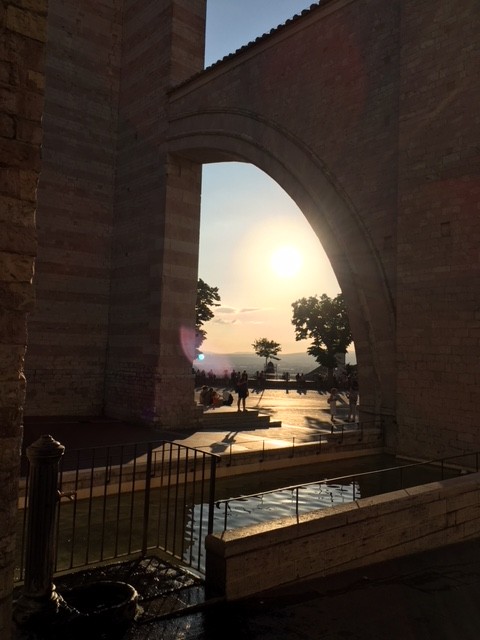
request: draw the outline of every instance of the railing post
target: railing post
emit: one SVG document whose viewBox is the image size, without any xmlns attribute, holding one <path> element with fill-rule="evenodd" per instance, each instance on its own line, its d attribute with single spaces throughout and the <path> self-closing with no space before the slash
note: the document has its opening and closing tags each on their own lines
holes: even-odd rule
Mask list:
<svg viewBox="0 0 480 640">
<path fill-rule="evenodd" d="M 208 524 L 207 533 L 212 535 L 213 531 L 214 514 L 215 494 L 216 474 L 216 470 L 217 458 L 212 456 L 210 463 L 210 474 L 209 497 L 209 501 Z"/>
<path fill-rule="evenodd" d="M 229 502 L 227 499 L 224 504 L 225 508 L 224 509 L 224 531 L 228 530 L 227 529 L 228 519 L 228 506 Z"/>
<path fill-rule="evenodd" d="M 143 530 L 142 549 L 142 555 L 146 556 L 148 545 L 148 534 L 149 522 L 150 500 L 151 482 L 152 462 L 152 455 L 153 447 L 152 443 L 148 443 L 146 467 L 145 487 L 144 496 Z"/>
<path fill-rule="evenodd" d="M 26 452 L 29 463 L 28 511 L 26 540 L 25 579 L 22 595 L 17 602 L 14 613 L 14 620 L 21 627 L 36 625 L 41 621 L 49 619 L 57 613 L 64 600 L 56 591 L 53 582 L 56 550 L 55 539 L 57 508 L 60 495 L 58 488 L 58 468 L 60 460 L 66 448 L 49 435 L 43 435 L 27 448 Z"/>
</svg>

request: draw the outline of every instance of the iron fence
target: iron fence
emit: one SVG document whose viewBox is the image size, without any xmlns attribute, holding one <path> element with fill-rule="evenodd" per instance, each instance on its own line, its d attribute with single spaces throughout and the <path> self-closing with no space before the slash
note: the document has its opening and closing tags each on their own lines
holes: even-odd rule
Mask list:
<svg viewBox="0 0 480 640">
<path fill-rule="evenodd" d="M 242 437 L 240 441 L 236 441 L 235 437 L 227 438 L 213 444 L 222 450 L 222 460 L 227 467 L 232 466 L 234 456 L 238 453 L 235 449 L 240 442 L 243 449 L 253 445 L 250 450 L 258 453 L 258 462 L 264 462 L 267 458 L 269 453 L 278 452 L 279 448 L 278 443 L 282 442 L 282 448 L 289 451 L 288 458 L 295 458 L 299 449 L 305 445 L 312 445 L 312 452 L 319 456 L 333 444 L 343 444 L 347 436 L 350 443 L 354 442 L 361 443 L 365 438 L 366 434 L 370 436 L 370 442 L 377 441 L 383 446 L 385 429 L 383 423 L 378 420 L 371 420 L 352 423 L 336 423 L 328 430 L 319 430 L 317 434 L 311 434 L 298 437 L 294 436 L 286 437 L 275 435 L 274 442 L 270 439 L 262 439 L 258 437 L 254 440 L 245 439 L 242 431 Z"/>
<path fill-rule="evenodd" d="M 61 573 L 130 556 L 143 556 L 154 549 L 176 559 L 182 564 L 203 574 L 204 560 L 203 539 L 213 528 L 213 516 L 216 467 L 218 456 L 179 444 L 161 441 L 157 442 L 109 446 L 66 451 L 59 464 L 58 480 L 59 494 L 57 520 L 55 574 Z M 17 541 L 16 581 L 23 581 L 24 573 L 29 478 L 27 474 L 20 488 Z"/>
</svg>

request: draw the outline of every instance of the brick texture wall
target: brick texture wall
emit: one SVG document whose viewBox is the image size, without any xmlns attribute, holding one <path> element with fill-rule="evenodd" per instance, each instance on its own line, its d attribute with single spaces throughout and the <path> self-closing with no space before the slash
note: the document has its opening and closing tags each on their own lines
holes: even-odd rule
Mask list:
<svg viewBox="0 0 480 640">
<path fill-rule="evenodd" d="M 161 425 L 191 423 L 195 416 L 191 369 L 193 358 L 192 345 L 198 259 L 200 168 L 189 161 L 167 157 L 166 138 L 166 94 L 174 84 L 182 81 L 202 68 L 205 1 L 166 1 L 150 2 L 131 0 L 125 4 L 121 87 L 119 101 L 118 148 L 116 172 L 115 221 L 112 262 L 111 303 L 105 410 L 111 416 L 133 419 L 141 417 Z"/>
<path fill-rule="evenodd" d="M 122 22 L 122 1 L 68 3 L 57 0 L 49 2 L 46 66 L 46 94 L 41 177 L 38 192 L 37 228 L 39 246 L 35 274 L 36 308 L 29 321 L 29 345 L 27 359 L 28 394 L 26 409 L 28 415 L 97 415 L 102 412 L 109 312 L 111 234 L 113 223 L 113 196 Z"/>
<path fill-rule="evenodd" d="M 480 81 L 478 51 L 480 43 L 480 4 L 474 0 L 462 0 L 456 4 L 443 0 L 433 3 L 402 2 L 399 162 L 397 324 L 398 381 L 397 390 L 398 450 L 418 457 L 446 455 L 459 451 L 480 449 L 479 421 L 480 391 L 480 146 L 480 121 L 476 107 L 480 100 Z"/>
<path fill-rule="evenodd" d="M 478 146 L 478 119 L 475 114 L 479 82 L 475 67 L 480 7 L 475 0 L 461 0 L 455 7 L 447 0 L 438 3 L 371 0 L 326 0 L 306 15 L 202 74 L 205 0 L 111 0 L 80 5 L 52 0 L 48 23 L 45 134 L 37 220 L 39 244 L 36 274 L 37 307 L 29 322 L 27 414 L 107 414 L 118 418 L 145 419 L 163 426 L 195 420 L 190 374 L 199 226 L 199 190 L 202 161 L 243 158 L 265 169 L 296 199 L 327 250 L 348 303 L 360 370 L 363 418 L 380 417 L 388 421 L 387 444 L 407 455 L 425 457 L 480 447 L 474 410 L 478 402 L 479 311 L 478 306 Z M 38 116 L 40 103 L 32 98 L 26 104 L 30 119 Z M 38 135 L 27 121 L 16 127 L 17 135 Z M 23 28 L 38 29 L 38 22 L 21 18 Z M 198 146 L 174 145 L 183 135 Z M 8 112 L 2 122 L 7 135 L 12 127 Z M 32 73 L 28 80 L 33 87 L 42 79 Z"/>
<path fill-rule="evenodd" d="M 44 80 L 44 54 L 47 2 L 40 0 L 29 3 L 0 2 L 0 141 L 2 162 L 0 168 L 0 523 L 0 638 L 9 640 L 11 632 L 11 597 L 13 585 L 14 547 L 17 510 L 18 456 L 21 440 L 22 413 L 25 395 L 24 358 L 27 338 L 26 317 L 33 307 L 34 295 L 32 281 L 36 248 L 35 221 L 35 205 L 37 182 L 40 169 L 41 119 L 43 106 Z"/>
<path fill-rule="evenodd" d="M 480 36 L 480 4 L 474 0 L 428 2 L 368 0 L 331 0 L 223 61 L 174 91 L 171 96 L 171 127 L 178 140 L 174 149 L 193 154 L 200 161 L 243 158 L 268 171 L 296 200 L 326 249 L 347 302 L 359 365 L 362 417 L 381 416 L 387 425 L 387 445 L 402 454 L 425 458 L 480 448 L 478 424 L 480 344 L 479 278 L 479 121 L 475 107 L 479 99 L 478 48 Z"/>
<path fill-rule="evenodd" d="M 39 246 L 35 279 L 37 303 L 29 324 L 27 415 L 107 415 L 165 423 L 174 405 L 164 400 L 169 395 L 182 400 L 181 416 L 194 419 L 193 396 L 185 412 L 187 390 L 191 397 L 191 361 L 184 355 L 178 326 L 184 326 L 188 336 L 193 320 L 198 247 L 200 169 L 188 162 L 168 161 L 165 146 L 165 96 L 170 87 L 202 68 L 205 1 L 138 0 L 74 3 L 52 0 L 49 7 L 46 79 L 45 133 L 37 218 Z M 196 194 L 184 198 L 181 181 L 196 189 Z M 167 222 L 165 214 L 167 198 L 175 211 Z"/>
</svg>

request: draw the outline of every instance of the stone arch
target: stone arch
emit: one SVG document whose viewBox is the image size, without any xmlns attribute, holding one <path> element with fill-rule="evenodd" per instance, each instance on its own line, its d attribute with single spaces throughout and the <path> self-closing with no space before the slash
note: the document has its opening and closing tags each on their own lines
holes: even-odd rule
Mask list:
<svg viewBox="0 0 480 640">
<path fill-rule="evenodd" d="M 394 305 L 380 258 L 354 205 L 334 182 L 326 167 L 305 142 L 294 137 L 288 132 L 254 114 L 243 111 L 228 112 L 217 110 L 179 116 L 171 120 L 168 138 L 168 151 L 199 163 L 239 161 L 252 163 L 273 178 L 292 198 L 306 217 L 327 253 L 347 303 L 359 365 L 362 394 L 362 410 L 364 419 L 383 417 L 393 418 L 395 411 L 394 403 L 395 363 Z"/>
</svg>

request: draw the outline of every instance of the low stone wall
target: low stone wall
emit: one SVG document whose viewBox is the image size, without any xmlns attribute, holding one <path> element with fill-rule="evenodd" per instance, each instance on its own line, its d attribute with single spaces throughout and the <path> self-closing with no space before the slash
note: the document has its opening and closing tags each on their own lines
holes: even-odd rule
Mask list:
<svg viewBox="0 0 480 640">
<path fill-rule="evenodd" d="M 480 473 L 469 475 L 359 500 L 349 504 L 316 511 L 296 518 L 289 518 L 208 536 L 206 540 L 206 578 L 208 586 L 224 594 L 229 601 L 246 597 L 280 585 L 333 574 L 480 536 Z"/>
</svg>

